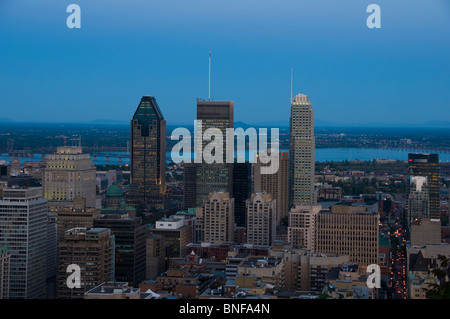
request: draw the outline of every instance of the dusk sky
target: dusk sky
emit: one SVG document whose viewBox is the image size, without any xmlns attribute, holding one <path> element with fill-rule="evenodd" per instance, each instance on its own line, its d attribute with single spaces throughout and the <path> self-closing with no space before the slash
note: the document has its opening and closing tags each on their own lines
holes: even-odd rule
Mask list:
<svg viewBox="0 0 450 319">
<path fill-rule="evenodd" d="M 0 117 L 17 121 L 84 122 L 99 119 L 130 120 L 143 94 L 155 96 L 168 124 L 192 123 L 196 115 L 196 98 L 208 98 L 208 52 L 212 51 L 212 96 L 214 100 L 232 100 L 235 104 L 235 120 L 250 123 L 272 121 L 289 121 L 289 107 L 291 67 L 294 71 L 294 94 L 303 93 L 310 97 L 318 121 L 348 123 L 421 123 L 429 121 L 450 121 L 450 2 L 446 0 L 295 0 L 153 0 L 147 1 L 119 0 L 0 0 Z M 76 2 L 81 8 L 81 29 L 70 29 L 66 26 L 67 6 Z M 376 2 L 381 8 L 381 29 L 368 29 L 366 6 Z"/>
</svg>

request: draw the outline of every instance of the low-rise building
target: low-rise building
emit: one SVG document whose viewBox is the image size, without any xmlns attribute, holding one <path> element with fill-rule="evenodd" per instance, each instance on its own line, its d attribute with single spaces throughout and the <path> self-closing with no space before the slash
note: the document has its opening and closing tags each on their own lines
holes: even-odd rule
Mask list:
<svg viewBox="0 0 450 319">
<path fill-rule="evenodd" d="M 152 299 L 156 296 L 150 292 L 141 292 L 140 288 L 136 288 L 132 286 L 129 286 L 127 282 L 105 282 L 91 289 L 84 294 L 84 299 Z"/>
<path fill-rule="evenodd" d="M 285 285 L 284 264 L 283 259 L 277 257 L 257 256 L 249 256 L 242 261 L 238 266 L 238 276 L 243 276 L 250 275 L 254 274 L 256 279 L 258 279 L 263 283 L 269 284 L 272 287 L 276 289 L 284 289 Z"/>
</svg>

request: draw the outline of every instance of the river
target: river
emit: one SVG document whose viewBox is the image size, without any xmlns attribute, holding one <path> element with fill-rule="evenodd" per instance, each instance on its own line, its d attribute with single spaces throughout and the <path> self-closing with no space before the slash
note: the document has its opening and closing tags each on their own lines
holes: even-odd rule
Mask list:
<svg viewBox="0 0 450 319">
<path fill-rule="evenodd" d="M 375 159 L 401 160 L 405 162 L 408 158 L 408 153 L 414 153 L 414 152 L 406 150 L 379 149 L 371 148 L 318 148 L 316 151 L 316 161 L 321 162 L 342 161 L 349 160 L 347 161 L 356 160 L 369 161 Z M 126 152 L 118 152 L 114 153 L 108 153 L 109 157 L 109 162 L 103 153 L 98 153 L 95 158 L 92 156 L 94 164 L 99 165 L 103 165 L 107 164 L 114 165 L 122 165 L 129 164 L 130 160 Z M 41 154 L 34 154 L 34 157 L 22 157 L 21 160 L 22 164 L 27 161 L 41 161 Z M 450 162 L 450 153 L 439 153 L 440 162 Z M 0 159 L 10 163 L 11 157 L 6 154 L 1 154 Z M 168 162 L 171 158 L 171 155 L 169 151 L 166 155 Z M 246 158 L 248 159 L 248 154 L 246 154 Z M 287 150 L 279 150 L 283 152 Z M 119 159 L 123 160 L 120 163 Z"/>
</svg>

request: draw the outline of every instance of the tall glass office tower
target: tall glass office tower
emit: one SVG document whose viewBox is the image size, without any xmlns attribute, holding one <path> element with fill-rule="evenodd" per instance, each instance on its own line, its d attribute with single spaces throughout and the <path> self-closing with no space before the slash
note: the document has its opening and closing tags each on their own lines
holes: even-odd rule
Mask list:
<svg viewBox="0 0 450 319">
<path fill-rule="evenodd" d="M 164 209 L 166 196 L 165 172 L 166 164 L 166 122 L 154 96 L 143 96 L 131 121 L 131 164 L 130 187 L 130 195 L 128 199 L 131 204 L 145 210 L 159 210 Z"/>
<path fill-rule="evenodd" d="M 232 163 L 226 163 L 226 141 L 225 136 L 227 128 L 233 128 L 234 114 L 234 103 L 231 101 L 209 101 L 197 100 L 197 128 L 197 138 L 201 138 L 208 128 L 216 128 L 221 130 L 223 138 L 223 163 L 215 163 L 209 164 L 204 161 L 197 166 L 196 191 L 196 198 L 197 206 L 201 206 L 204 200 L 208 198 L 210 192 L 228 192 L 232 193 Z M 202 152 L 206 146 L 212 140 L 203 139 L 196 142 L 202 145 Z"/>
<path fill-rule="evenodd" d="M 316 199 L 314 193 L 315 163 L 315 149 L 314 126 L 314 111 L 307 95 L 302 94 L 298 94 L 291 102 L 290 135 L 290 148 L 289 157 L 290 172 L 289 177 L 290 183 L 290 206 L 294 207 L 298 205 L 311 205 L 315 203 Z"/>
<path fill-rule="evenodd" d="M 429 218 L 437 220 L 440 219 L 440 175 L 439 158 L 439 154 L 421 154 L 411 153 L 408 155 L 409 171 L 410 178 L 413 176 L 423 176 L 427 178 L 428 189 L 429 199 Z M 410 191 L 408 189 L 408 194 Z"/>
</svg>

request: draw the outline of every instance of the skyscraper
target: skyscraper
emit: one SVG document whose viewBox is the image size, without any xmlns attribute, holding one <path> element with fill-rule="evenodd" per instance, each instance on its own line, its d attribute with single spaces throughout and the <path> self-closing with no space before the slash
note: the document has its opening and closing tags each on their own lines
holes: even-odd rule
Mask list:
<svg viewBox="0 0 450 319">
<path fill-rule="evenodd" d="M 290 135 L 290 161 L 289 159 L 290 171 L 289 177 L 290 183 L 290 206 L 303 205 L 313 205 L 316 201 L 314 194 L 315 162 L 315 149 L 314 126 L 314 111 L 307 95 L 299 94 L 291 100 Z"/>
<path fill-rule="evenodd" d="M 74 198 L 85 198 L 87 207 L 96 207 L 96 169 L 88 153 L 83 155 L 81 147 L 67 146 L 62 147 L 58 147 L 56 153 L 48 155 L 46 159 L 46 166 L 43 179 L 43 187 L 44 197 L 48 199 L 49 211 L 57 211 L 65 207 L 71 207 Z"/>
<path fill-rule="evenodd" d="M 209 164 L 204 161 L 197 166 L 196 191 L 196 198 L 197 206 L 201 206 L 204 200 L 208 198 L 210 192 L 228 192 L 232 193 L 232 163 L 226 163 L 226 139 L 223 137 L 223 163 L 213 163 Z M 234 114 L 234 103 L 231 101 L 209 101 L 197 100 L 197 128 L 197 139 L 202 138 L 206 130 L 210 128 L 215 128 L 220 130 L 225 137 L 226 128 L 233 128 Z M 211 140 L 206 139 L 196 140 L 202 151 Z"/>
<path fill-rule="evenodd" d="M 154 96 L 143 96 L 135 112 L 131 121 L 131 165 L 130 188 L 130 194 L 128 201 L 137 208 L 139 207 L 145 210 L 159 210 L 164 209 L 165 205 L 166 195 L 165 170 L 166 166 L 166 122 Z"/>
<path fill-rule="evenodd" d="M 221 192 L 213 192 L 209 194 L 208 199 L 205 199 L 203 203 L 204 223 L 204 241 L 213 244 L 219 244 L 225 242 L 233 242 L 234 238 L 234 199 L 230 197 L 229 193 Z"/>
<path fill-rule="evenodd" d="M 11 254 L 9 253 L 6 245 L 2 245 L 4 246 L 0 246 L 0 299 L 8 299 L 9 297 L 9 291 L 10 271 L 10 266 Z"/>
<path fill-rule="evenodd" d="M 47 298 L 52 300 L 55 296 L 57 264 L 57 212 L 49 212 L 47 216 L 47 243 L 46 247 L 47 251 L 46 256 L 47 260 L 46 267 L 47 294 Z"/>
<path fill-rule="evenodd" d="M 3 188 L 3 198 L 0 202 L 0 246 L 6 245 L 11 255 L 10 264 L 10 272 L 9 299 L 39 299 L 46 298 L 46 273 L 47 253 L 46 249 L 47 243 L 46 233 L 47 229 L 47 200 L 42 197 L 42 187 L 24 188 L 13 188 Z"/>
<path fill-rule="evenodd" d="M 98 218 L 94 219 L 94 228 L 110 228 L 112 234 L 115 238 L 115 280 L 126 282 L 136 286 L 145 279 L 146 269 L 146 247 L 147 225 L 141 224 L 141 219 L 137 217 L 126 217 L 118 215 L 105 215 Z"/>
<path fill-rule="evenodd" d="M 428 184 L 428 176 L 413 176 L 415 175 L 409 177 L 409 181 L 408 185 L 409 191 L 407 195 L 407 216 L 410 239 L 411 246 L 419 246 L 429 244 L 439 244 L 441 241 L 441 225 L 440 220 L 435 218 L 431 219 L 430 216 L 430 188 Z"/>
<path fill-rule="evenodd" d="M 265 165 L 260 162 L 258 157 L 254 165 L 254 192 L 265 192 L 271 194 L 276 201 L 277 207 L 277 224 L 281 224 L 282 219 L 286 216 L 288 216 L 289 210 L 289 152 L 279 152 L 279 168 L 277 172 L 273 174 L 261 174 L 261 165 Z"/>
<path fill-rule="evenodd" d="M 439 158 L 439 154 L 418 154 L 410 153 L 408 157 L 410 176 L 422 176 L 427 177 L 428 190 L 429 196 L 429 218 L 433 220 L 440 220 L 440 175 Z"/>
<path fill-rule="evenodd" d="M 246 227 L 247 222 L 246 217 L 247 212 L 246 203 L 247 199 L 250 198 L 252 190 L 252 178 L 251 173 L 252 167 L 251 163 L 246 162 L 244 163 L 234 163 L 233 168 L 232 195 L 234 199 L 235 205 L 234 210 L 234 214 L 235 222 L 237 227 Z"/>
<path fill-rule="evenodd" d="M 247 243 L 255 245 L 265 245 L 272 246 L 276 235 L 276 217 L 277 211 L 276 200 L 274 200 L 271 194 L 263 193 L 253 193 L 250 198 L 246 201 L 247 211 Z"/>
<path fill-rule="evenodd" d="M 409 183 L 408 202 L 407 200 L 408 209 L 407 213 L 408 217 L 408 226 L 410 226 L 414 221 L 418 221 L 422 218 L 430 218 L 430 199 L 429 195 L 427 177 L 425 176 L 410 176 Z"/>
</svg>

